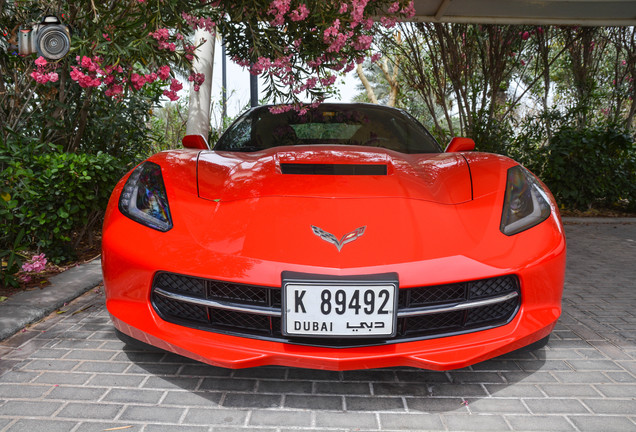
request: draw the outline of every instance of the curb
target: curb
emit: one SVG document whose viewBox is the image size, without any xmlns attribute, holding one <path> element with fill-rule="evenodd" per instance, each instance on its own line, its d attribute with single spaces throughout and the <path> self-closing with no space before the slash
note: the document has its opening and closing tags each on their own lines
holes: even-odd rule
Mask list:
<svg viewBox="0 0 636 432">
<path fill-rule="evenodd" d="M 14 295 L 0 304 L 0 342 L 18 332 L 26 326 L 42 319 L 57 309 L 98 285 L 102 282 L 101 260 L 97 258 L 87 263 L 72 268 L 50 278 L 50 285 L 42 289 L 37 289 L 30 291 L 24 291 Z"/>
</svg>

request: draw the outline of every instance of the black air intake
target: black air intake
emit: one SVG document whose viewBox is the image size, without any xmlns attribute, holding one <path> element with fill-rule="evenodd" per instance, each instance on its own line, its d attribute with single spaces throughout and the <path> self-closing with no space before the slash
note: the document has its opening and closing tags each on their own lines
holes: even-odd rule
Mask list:
<svg viewBox="0 0 636 432">
<path fill-rule="evenodd" d="M 387 175 L 387 166 L 380 164 L 318 164 L 296 163 L 280 163 L 282 174 L 316 175 Z"/>
<path fill-rule="evenodd" d="M 282 301 L 282 291 L 280 287 L 252 285 L 201 278 L 158 271 L 153 281 L 151 299 L 153 307 L 163 320 L 182 326 L 213 332 L 295 344 L 332 347 L 347 347 L 381 345 L 398 342 L 407 342 L 470 333 L 489 329 L 510 323 L 519 311 L 521 303 L 521 291 L 517 276 L 505 275 L 487 279 L 440 285 L 399 288 L 397 314 L 397 335 L 393 338 L 363 339 L 331 338 L 319 339 L 286 337 L 281 333 Z"/>
</svg>

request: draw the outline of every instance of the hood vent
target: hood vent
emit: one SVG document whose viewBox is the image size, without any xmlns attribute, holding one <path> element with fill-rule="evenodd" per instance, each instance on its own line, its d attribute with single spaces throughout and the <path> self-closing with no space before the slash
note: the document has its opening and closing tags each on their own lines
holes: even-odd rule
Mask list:
<svg viewBox="0 0 636 432">
<path fill-rule="evenodd" d="M 291 163 L 281 163 L 280 166 L 283 174 L 318 175 L 387 175 L 387 165 L 381 164 L 325 164 Z"/>
</svg>

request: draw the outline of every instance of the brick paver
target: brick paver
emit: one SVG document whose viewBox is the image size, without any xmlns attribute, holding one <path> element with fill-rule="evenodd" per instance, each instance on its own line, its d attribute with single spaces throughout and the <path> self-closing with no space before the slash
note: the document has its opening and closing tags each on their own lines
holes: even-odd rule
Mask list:
<svg viewBox="0 0 636 432">
<path fill-rule="evenodd" d="M 103 303 L 101 289 L 92 290 L 55 314 L 0 343 L 0 432 L 69 431 L 73 432 L 115 430 L 148 432 L 163 431 L 336 431 L 458 430 L 465 431 L 636 431 L 636 223 L 626 224 L 571 224 L 566 226 L 569 252 L 562 317 L 547 347 L 534 353 L 512 353 L 459 371 L 435 372 L 407 368 L 338 372 L 271 367 L 235 371 L 208 366 L 164 352 L 140 352 L 124 346 L 115 336 Z"/>
</svg>

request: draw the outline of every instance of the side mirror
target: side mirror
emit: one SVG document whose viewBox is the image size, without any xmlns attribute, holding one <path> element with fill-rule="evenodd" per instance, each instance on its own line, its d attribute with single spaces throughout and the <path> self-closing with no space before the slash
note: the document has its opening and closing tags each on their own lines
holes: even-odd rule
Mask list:
<svg viewBox="0 0 636 432">
<path fill-rule="evenodd" d="M 470 138 L 460 137 L 454 137 L 450 142 L 444 152 L 454 152 L 471 151 L 475 149 L 475 144 L 474 140 Z"/>
<path fill-rule="evenodd" d="M 205 137 L 197 134 L 198 135 L 187 135 L 182 138 L 182 143 L 185 148 L 205 150 L 209 150 L 209 146 L 207 141 Z"/>
</svg>

